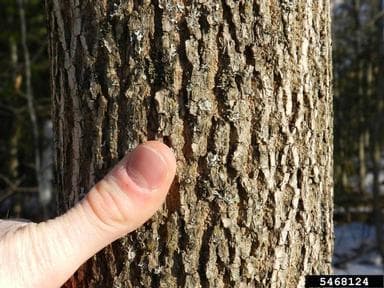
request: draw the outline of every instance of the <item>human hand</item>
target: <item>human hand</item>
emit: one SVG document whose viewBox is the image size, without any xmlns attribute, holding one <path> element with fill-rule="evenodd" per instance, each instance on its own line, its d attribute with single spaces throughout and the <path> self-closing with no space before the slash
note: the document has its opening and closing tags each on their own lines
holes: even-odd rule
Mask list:
<svg viewBox="0 0 384 288">
<path fill-rule="evenodd" d="M 108 244 L 134 230 L 147 221 L 160 207 L 164 201 L 175 174 L 176 168 L 176 163 L 174 155 L 166 145 L 155 141 L 150 141 L 138 146 L 121 161 L 99 182 L 92 188 L 83 200 L 65 214 L 52 220 L 36 224 L 7 220 L 0 220 L 0 287 L 15 288 L 53 288 L 60 287 L 78 268 L 84 262 Z"/>
</svg>

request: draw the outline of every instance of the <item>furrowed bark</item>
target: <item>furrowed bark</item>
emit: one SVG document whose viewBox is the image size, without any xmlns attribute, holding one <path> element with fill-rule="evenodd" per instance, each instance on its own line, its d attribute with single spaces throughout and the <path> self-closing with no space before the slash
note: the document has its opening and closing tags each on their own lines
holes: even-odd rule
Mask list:
<svg viewBox="0 0 384 288">
<path fill-rule="evenodd" d="M 177 157 L 178 171 L 165 205 L 144 227 L 111 245 L 87 262 L 65 286 L 72 287 L 303 287 L 305 274 L 330 273 L 332 246 L 332 113 L 331 81 L 330 5 L 328 0 L 308 1 L 162 1 L 110 1 L 46 0 L 49 19 L 52 96 L 53 100 L 60 212 L 67 210 L 128 151 L 146 140 L 158 139 L 173 147 Z"/>
</svg>

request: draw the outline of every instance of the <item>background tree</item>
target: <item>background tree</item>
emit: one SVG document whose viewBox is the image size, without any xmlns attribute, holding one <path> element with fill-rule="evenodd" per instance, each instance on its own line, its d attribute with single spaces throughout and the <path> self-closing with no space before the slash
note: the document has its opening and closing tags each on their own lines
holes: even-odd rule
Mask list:
<svg viewBox="0 0 384 288">
<path fill-rule="evenodd" d="M 304 281 L 304 274 L 330 273 L 332 246 L 332 141 L 330 14 L 329 1 L 170 1 L 67 1 L 47 0 L 46 4 L 50 31 L 51 81 L 53 97 L 55 137 L 58 172 L 59 200 L 61 211 L 68 209 L 128 150 L 149 139 L 160 139 L 173 148 L 178 158 L 178 174 L 163 210 L 141 229 L 110 246 L 82 267 L 67 287 L 257 287 L 295 287 Z"/>
<path fill-rule="evenodd" d="M 0 5 L 0 25 L 7 28 L 0 31 L 0 64 L 2 68 L 0 74 L 0 160 L 3 164 L 0 168 L 0 217 L 21 217 L 39 220 L 52 214 L 52 190 L 51 186 L 52 176 L 52 161 L 46 157 L 41 158 L 42 154 L 46 155 L 51 146 L 50 139 L 43 133 L 44 127 L 49 127 L 50 119 L 50 101 L 47 82 L 48 72 L 47 47 L 44 10 L 41 1 L 34 0 L 24 1 L 15 1 L 1 0 Z"/>
<path fill-rule="evenodd" d="M 377 74 L 375 85 L 376 89 L 375 94 L 377 105 L 373 111 L 373 122 L 371 126 L 372 142 L 371 146 L 373 167 L 373 210 L 376 233 L 377 245 L 383 261 L 384 263 L 384 231 L 383 227 L 384 221 L 382 208 L 384 207 L 383 199 L 380 191 L 383 184 L 382 179 L 380 179 L 380 173 L 382 170 L 382 156 L 384 145 L 384 139 L 382 129 L 384 123 L 383 119 L 384 105 L 384 86 L 382 82 L 382 77 L 384 74 L 384 18 L 383 20 L 384 12 L 384 1 L 379 0 L 374 3 L 382 15 L 376 22 L 376 37 L 374 38 L 377 42 L 375 55 L 377 58 L 378 65 Z"/>
<path fill-rule="evenodd" d="M 382 173 L 383 135 L 382 131 L 383 123 L 383 89 L 382 85 L 384 53 L 383 38 L 383 19 L 384 13 L 382 0 L 373 1 L 357 0 L 355 1 L 339 1 L 334 9 L 334 30 L 335 47 L 334 51 L 335 99 L 335 185 L 336 189 L 335 198 L 337 206 L 354 212 L 353 214 L 347 213 L 348 217 L 337 217 L 338 220 L 369 221 L 376 225 L 377 249 L 384 255 L 383 240 L 383 221 L 382 210 L 384 206 L 382 187 L 383 178 Z M 362 213 L 358 208 L 365 208 Z"/>
</svg>

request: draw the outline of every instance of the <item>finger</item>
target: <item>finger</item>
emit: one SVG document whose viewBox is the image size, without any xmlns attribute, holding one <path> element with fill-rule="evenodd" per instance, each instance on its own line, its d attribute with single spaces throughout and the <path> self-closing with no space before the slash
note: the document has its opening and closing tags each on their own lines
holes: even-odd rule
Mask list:
<svg viewBox="0 0 384 288">
<path fill-rule="evenodd" d="M 21 287 L 59 287 L 76 271 L 79 266 L 98 251 L 113 241 L 140 226 L 151 217 L 162 204 L 174 177 L 176 168 L 175 158 L 171 150 L 164 144 L 155 141 L 151 141 L 137 147 L 134 151 L 128 154 L 112 171 L 93 187 L 85 198 L 72 209 L 65 214 L 55 219 L 43 223 L 26 225 L 13 233 L 7 234 L 4 241 L 14 243 L 4 243 L 14 249 L 6 255 L 0 255 L 0 266 L 2 259 L 20 259 L 19 263 L 14 263 L 18 271 L 17 275 L 25 275 L 25 280 Z M 0 287 L 18 287 L 16 286 L 2 286 L 0 271 Z"/>
<path fill-rule="evenodd" d="M 23 219 L 19 219 L 1 220 L 0 218 L 0 239 L 7 233 L 9 233 L 18 229 L 23 226 L 28 225 L 28 223 L 31 223 L 31 221 Z"/>
</svg>

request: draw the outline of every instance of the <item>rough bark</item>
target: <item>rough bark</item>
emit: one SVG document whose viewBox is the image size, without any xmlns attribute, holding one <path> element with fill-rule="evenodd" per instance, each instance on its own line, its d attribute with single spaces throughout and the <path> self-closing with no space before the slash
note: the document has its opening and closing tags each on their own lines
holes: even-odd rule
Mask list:
<svg viewBox="0 0 384 288">
<path fill-rule="evenodd" d="M 173 148 L 177 156 L 178 171 L 165 205 L 143 228 L 108 247 L 82 266 L 65 287 L 302 287 L 305 274 L 329 273 L 332 251 L 332 144 L 330 12 L 328 0 L 271 1 L 267 0 L 243 1 L 152 0 L 134 1 L 46 0 L 50 34 L 51 76 L 60 212 L 69 209 L 126 152 L 148 139 L 160 139 Z"/>
</svg>

